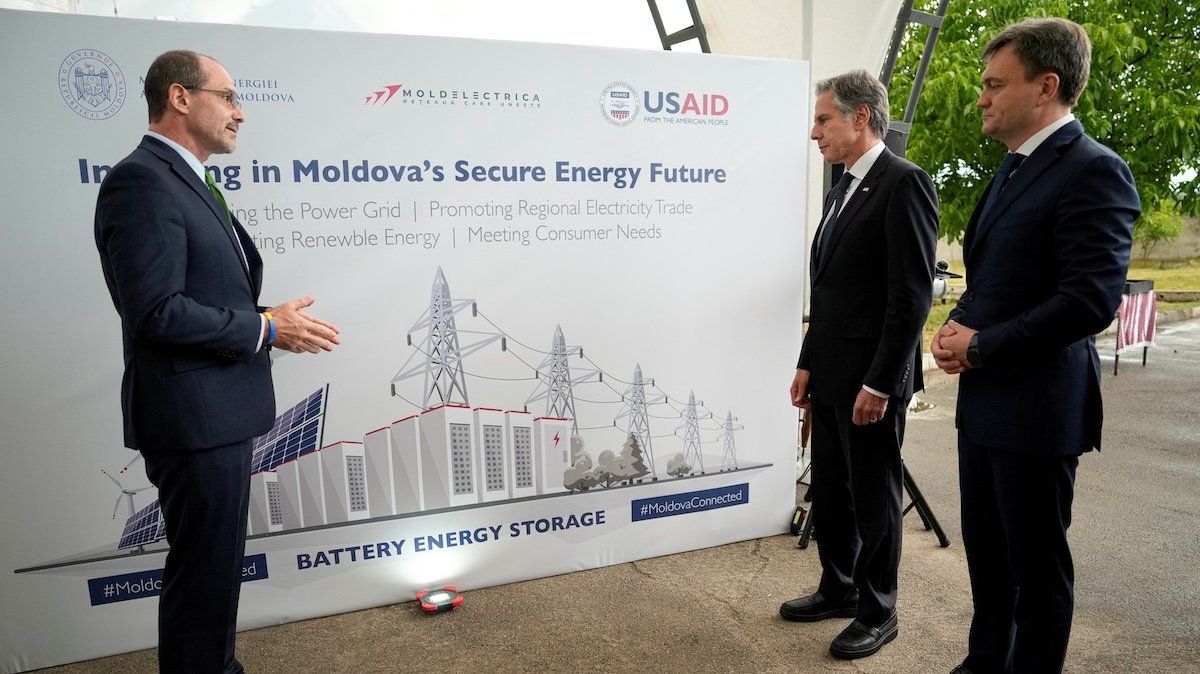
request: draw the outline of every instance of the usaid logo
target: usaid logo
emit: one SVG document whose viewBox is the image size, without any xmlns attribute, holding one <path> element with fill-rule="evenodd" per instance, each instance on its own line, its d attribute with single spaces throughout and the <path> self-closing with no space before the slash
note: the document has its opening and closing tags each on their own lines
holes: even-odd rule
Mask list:
<svg viewBox="0 0 1200 674">
<path fill-rule="evenodd" d="M 603 88 L 600 100 L 600 106 L 601 112 L 605 119 L 615 126 L 626 126 L 635 121 L 640 108 L 637 91 L 631 84 L 624 82 L 614 82 Z"/>
<path fill-rule="evenodd" d="M 126 83 L 122 72 L 113 60 L 105 54 L 96 50 L 83 49 L 70 53 L 63 62 L 59 71 L 59 89 L 64 100 L 75 113 L 87 119 L 102 120 L 114 116 L 122 107 L 126 98 Z"/>
</svg>

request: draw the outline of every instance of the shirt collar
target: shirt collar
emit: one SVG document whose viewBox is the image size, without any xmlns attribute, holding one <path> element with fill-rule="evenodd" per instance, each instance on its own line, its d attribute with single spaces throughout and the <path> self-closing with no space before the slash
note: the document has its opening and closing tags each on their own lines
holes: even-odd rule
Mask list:
<svg viewBox="0 0 1200 674">
<path fill-rule="evenodd" d="M 167 137 L 159 133 L 147 130 L 145 134 L 162 142 L 179 154 L 202 182 L 206 182 L 205 177 L 205 169 L 197 157 L 181 145 Z"/>
<path fill-rule="evenodd" d="M 1047 139 L 1055 132 L 1076 118 L 1072 113 L 1068 112 L 1067 114 L 1044 127 L 1028 139 L 1016 150 L 1016 154 L 1020 154 L 1028 157 Z"/>
<path fill-rule="evenodd" d="M 847 171 L 857 180 L 863 180 L 878 158 L 886 147 L 882 140 L 880 140 L 863 154 Z"/>
</svg>

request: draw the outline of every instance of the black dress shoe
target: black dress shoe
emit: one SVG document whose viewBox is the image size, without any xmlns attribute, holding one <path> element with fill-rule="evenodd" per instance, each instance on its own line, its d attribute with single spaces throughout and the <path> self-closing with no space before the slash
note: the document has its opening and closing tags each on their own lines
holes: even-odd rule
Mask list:
<svg viewBox="0 0 1200 674">
<path fill-rule="evenodd" d="M 858 594 L 856 590 L 850 597 L 837 601 L 826 599 L 820 592 L 816 592 L 811 595 L 787 601 L 780 605 L 779 613 L 783 618 L 790 621 L 811 622 L 838 617 L 853 617 L 857 614 Z"/>
<path fill-rule="evenodd" d="M 951 670 L 950 674 L 972 674 L 971 670 L 966 667 L 965 664 L 958 664 L 955 668 Z"/>
<path fill-rule="evenodd" d="M 830 646 L 830 651 L 834 656 L 845 659 L 853 659 L 869 656 L 880 650 L 883 646 L 896 638 L 898 631 L 898 622 L 897 617 L 894 612 L 880 627 L 871 627 L 857 620 L 853 622 L 834 639 Z"/>
</svg>

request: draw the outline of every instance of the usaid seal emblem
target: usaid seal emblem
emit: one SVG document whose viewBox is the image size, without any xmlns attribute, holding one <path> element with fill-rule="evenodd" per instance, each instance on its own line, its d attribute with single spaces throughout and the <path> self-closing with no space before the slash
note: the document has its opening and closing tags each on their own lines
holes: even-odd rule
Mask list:
<svg viewBox="0 0 1200 674">
<path fill-rule="evenodd" d="M 114 61 L 104 53 L 89 49 L 81 49 L 69 54 L 63 62 L 59 71 L 59 90 L 65 101 L 74 112 L 84 118 L 95 120 L 107 119 L 115 115 L 122 107 L 126 98 L 126 84 L 124 76 Z"/>
<path fill-rule="evenodd" d="M 618 126 L 627 126 L 634 121 L 640 108 L 637 91 L 633 86 L 625 82 L 613 82 L 603 89 L 600 101 L 601 114 L 612 124 Z"/>
</svg>

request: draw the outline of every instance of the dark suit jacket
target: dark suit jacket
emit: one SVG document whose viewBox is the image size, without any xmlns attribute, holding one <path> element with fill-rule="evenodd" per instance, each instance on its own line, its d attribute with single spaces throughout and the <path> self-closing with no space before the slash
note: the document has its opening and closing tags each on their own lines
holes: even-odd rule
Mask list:
<svg viewBox="0 0 1200 674">
<path fill-rule="evenodd" d="M 810 389 L 815 400 L 827 404 L 852 404 L 864 384 L 905 404 L 915 391 L 923 388 L 921 361 L 921 334 L 931 303 L 938 220 L 937 195 L 930 177 L 918 166 L 884 149 L 843 209 L 820 262 L 815 245 L 810 255 L 811 273 L 810 326 L 806 334 L 797 367 L 810 371 Z M 833 204 L 827 196 L 822 222 Z"/>
<path fill-rule="evenodd" d="M 984 366 L 961 374 L 956 424 L 974 443 L 1014 451 L 1057 454 L 1078 454 L 1100 446 L 1102 415 L 1099 362 L 1093 335 L 1109 325 L 1119 302 L 1129 262 L 1133 224 L 1141 208 L 1130 170 L 1121 158 L 1086 135 L 1078 121 L 1072 121 L 1049 137 L 1021 165 L 983 222 L 979 221 L 982 199 L 968 224 L 964 245 L 968 287 L 950 317 L 980 332 L 978 343 Z"/>
<path fill-rule="evenodd" d="M 131 448 L 155 452 L 209 448 L 246 440 L 270 430 L 274 416 L 274 397 L 267 348 L 254 352 L 261 329 L 257 303 L 262 277 L 262 260 L 245 230 L 234 220 L 232 228 L 207 187 L 178 154 L 159 140 L 146 136 L 134 152 L 114 166 L 100 187 L 95 216 L 95 237 L 106 282 L 121 320 L 125 368 L 121 391 L 125 444 Z M 233 237 L 239 237 L 249 264 L 247 271 Z"/>
</svg>

